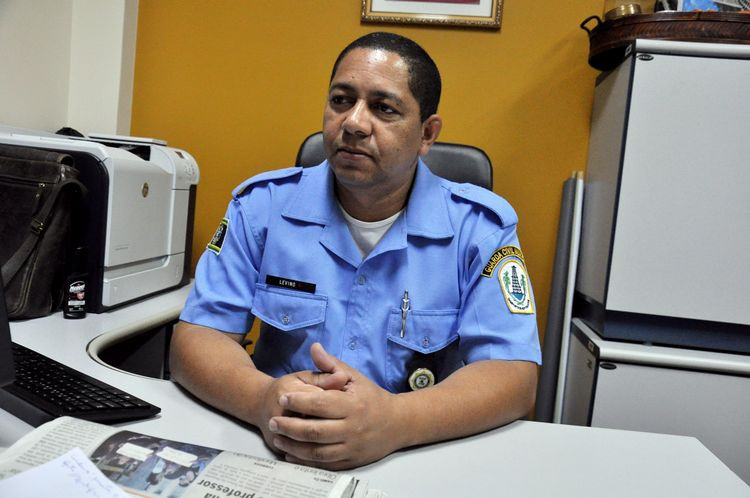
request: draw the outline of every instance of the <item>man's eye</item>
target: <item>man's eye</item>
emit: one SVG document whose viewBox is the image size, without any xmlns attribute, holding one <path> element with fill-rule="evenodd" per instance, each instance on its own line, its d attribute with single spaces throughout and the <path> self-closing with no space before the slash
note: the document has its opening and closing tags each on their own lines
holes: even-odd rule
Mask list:
<svg viewBox="0 0 750 498">
<path fill-rule="evenodd" d="M 384 114 L 396 114 L 396 110 L 390 106 L 389 105 L 380 103 L 375 106 L 378 111 Z"/>
<path fill-rule="evenodd" d="M 342 95 L 334 95 L 330 97 L 330 101 L 331 105 L 337 105 L 335 106 L 346 104 L 348 101 L 347 97 Z"/>
</svg>

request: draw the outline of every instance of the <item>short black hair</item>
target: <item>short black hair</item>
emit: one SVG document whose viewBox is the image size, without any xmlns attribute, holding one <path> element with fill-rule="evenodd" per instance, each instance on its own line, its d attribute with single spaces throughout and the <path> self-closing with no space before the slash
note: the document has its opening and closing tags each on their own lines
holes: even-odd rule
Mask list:
<svg viewBox="0 0 750 498">
<path fill-rule="evenodd" d="M 371 49 L 380 49 L 397 54 L 404 60 L 409 69 L 409 89 L 419 104 L 420 110 L 420 118 L 422 122 L 437 112 L 441 91 L 441 78 L 436 64 L 423 48 L 411 39 L 390 32 L 373 32 L 356 39 L 344 48 L 335 61 L 331 75 L 330 81 L 332 81 L 343 58 L 351 51 L 358 48 Z"/>
</svg>

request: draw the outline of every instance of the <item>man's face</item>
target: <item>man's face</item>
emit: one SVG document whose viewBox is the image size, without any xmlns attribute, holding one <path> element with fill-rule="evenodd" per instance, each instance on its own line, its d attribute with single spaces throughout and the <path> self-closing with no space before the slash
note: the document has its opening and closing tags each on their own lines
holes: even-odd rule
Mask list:
<svg viewBox="0 0 750 498">
<path fill-rule="evenodd" d="M 425 140 L 424 126 L 420 119 L 420 106 L 408 87 L 408 66 L 399 55 L 381 49 L 353 49 L 341 61 L 331 83 L 324 115 L 323 131 L 325 150 L 339 186 L 352 191 L 362 191 L 387 195 L 399 187 L 411 183 L 418 155 L 426 153 L 432 140 Z"/>
</svg>

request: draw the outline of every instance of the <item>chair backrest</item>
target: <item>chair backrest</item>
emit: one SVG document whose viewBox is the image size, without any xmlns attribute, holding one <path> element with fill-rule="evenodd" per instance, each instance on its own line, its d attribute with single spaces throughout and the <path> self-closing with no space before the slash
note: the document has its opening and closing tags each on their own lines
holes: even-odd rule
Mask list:
<svg viewBox="0 0 750 498">
<path fill-rule="evenodd" d="M 471 183 L 491 190 L 493 181 L 491 161 L 485 152 L 478 148 L 467 145 L 439 142 L 435 142 L 431 147 L 428 153 L 423 159 L 433 173 L 446 179 L 461 183 Z M 304 167 L 313 166 L 319 164 L 326 159 L 323 143 L 323 137 L 320 131 L 307 137 L 301 145 L 296 158 L 295 165 Z"/>
</svg>

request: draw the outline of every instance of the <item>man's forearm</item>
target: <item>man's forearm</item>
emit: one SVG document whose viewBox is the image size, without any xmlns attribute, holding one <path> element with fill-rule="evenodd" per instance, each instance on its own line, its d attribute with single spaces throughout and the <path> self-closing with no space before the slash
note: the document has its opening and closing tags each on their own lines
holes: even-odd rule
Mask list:
<svg viewBox="0 0 750 498">
<path fill-rule="evenodd" d="M 227 334 L 208 328 L 181 322 L 175 328 L 170 348 L 170 368 L 173 379 L 204 401 L 211 405 L 236 417 L 256 425 L 264 422 L 259 418 L 262 412 L 262 393 L 273 379 L 269 376 L 257 370 L 249 356 L 240 345 Z"/>
<path fill-rule="evenodd" d="M 526 415 L 534 405 L 537 377 L 537 367 L 533 362 L 490 360 L 466 365 L 441 382 L 430 388 L 402 394 L 396 396 L 397 412 L 403 426 L 397 437 L 401 438 L 399 446 L 405 447 L 465 436 L 503 425 Z"/>
</svg>

